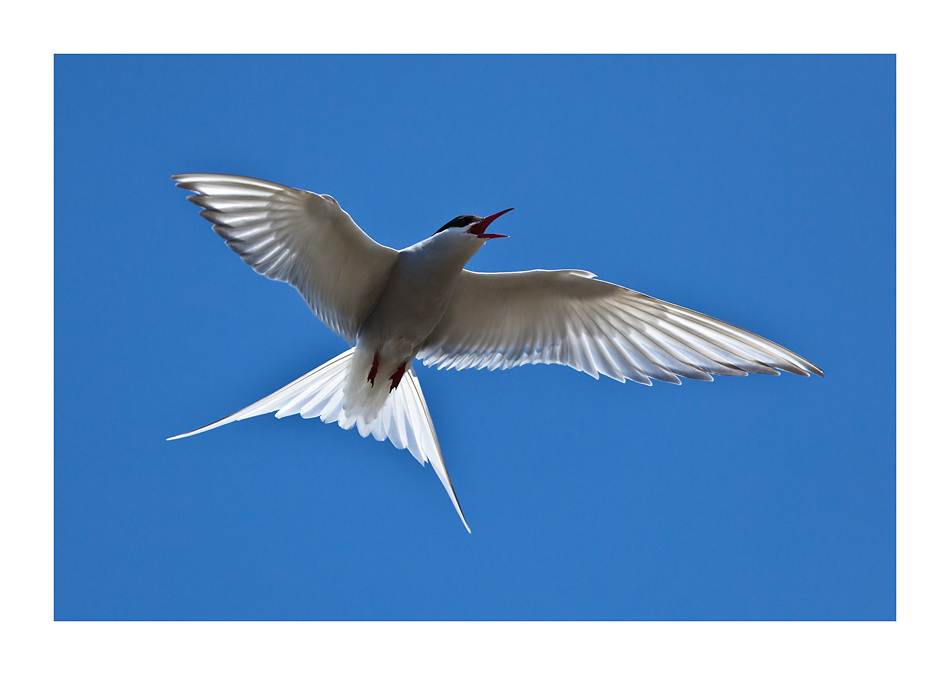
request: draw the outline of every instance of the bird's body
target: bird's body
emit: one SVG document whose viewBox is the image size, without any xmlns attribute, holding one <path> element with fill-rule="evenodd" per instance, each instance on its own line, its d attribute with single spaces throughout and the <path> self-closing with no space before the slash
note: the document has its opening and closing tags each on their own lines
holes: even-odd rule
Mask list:
<svg viewBox="0 0 950 675">
<path fill-rule="evenodd" d="M 343 408 L 356 418 L 361 432 L 369 427 L 379 414 L 390 391 L 398 386 L 405 368 L 411 363 L 441 319 L 452 296 L 463 267 L 485 242 L 472 237 L 472 242 L 459 241 L 462 232 L 447 232 L 438 234 L 400 251 L 388 281 L 371 313 L 362 323 L 357 336 L 353 370 L 344 388 Z"/>
<path fill-rule="evenodd" d="M 679 384 L 679 377 L 712 380 L 711 374 L 734 375 L 787 372 L 823 374 L 816 366 L 776 344 L 724 322 L 597 279 L 590 272 L 567 270 L 481 274 L 463 268 L 488 240 L 505 235 L 486 233 L 486 227 L 507 210 L 485 217 L 459 216 L 424 241 L 399 251 L 378 244 L 362 232 L 333 198 L 250 178 L 212 174 L 188 174 L 173 177 L 180 186 L 198 194 L 190 196 L 226 243 L 260 274 L 294 285 L 319 318 L 354 347 L 262 400 L 215 423 L 175 438 L 199 433 L 233 421 L 270 412 L 320 418 L 408 449 L 419 462 L 431 461 L 467 529 L 412 362 L 416 358 L 440 368 L 506 368 L 529 363 L 561 363 L 592 375 L 651 384 L 651 378 Z"/>
</svg>

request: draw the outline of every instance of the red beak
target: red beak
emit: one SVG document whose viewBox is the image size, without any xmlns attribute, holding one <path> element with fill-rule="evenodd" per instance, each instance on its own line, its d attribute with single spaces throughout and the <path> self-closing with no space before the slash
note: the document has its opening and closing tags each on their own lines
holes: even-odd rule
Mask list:
<svg viewBox="0 0 950 675">
<path fill-rule="evenodd" d="M 513 209 L 509 208 L 484 218 L 469 227 L 468 232 L 477 236 L 483 239 L 490 239 L 503 237 L 507 237 L 508 235 L 501 234 L 487 233 L 485 231 L 490 224 L 497 218 Z"/>
</svg>

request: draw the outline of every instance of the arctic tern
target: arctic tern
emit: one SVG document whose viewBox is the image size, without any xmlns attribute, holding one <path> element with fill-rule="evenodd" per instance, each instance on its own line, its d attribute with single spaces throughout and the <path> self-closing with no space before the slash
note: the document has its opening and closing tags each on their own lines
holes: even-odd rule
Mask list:
<svg viewBox="0 0 950 675">
<path fill-rule="evenodd" d="M 412 363 L 418 357 L 427 367 L 504 369 L 538 363 L 566 365 L 597 378 L 602 374 L 622 382 L 628 379 L 650 386 L 652 379 L 679 384 L 680 377 L 712 381 L 712 375 L 778 374 L 780 370 L 805 376 L 824 373 L 815 365 L 769 340 L 710 317 L 595 278 L 593 273 L 579 270 L 538 270 L 502 273 L 476 273 L 463 268 L 488 240 L 506 236 L 487 232 L 487 227 L 511 208 L 486 217 L 463 215 L 451 220 L 430 237 L 400 251 L 378 244 L 361 230 L 334 198 L 247 177 L 216 174 L 181 174 L 172 177 L 213 225 L 212 229 L 259 274 L 293 285 L 321 321 L 351 345 L 350 349 L 265 398 L 221 420 L 169 440 L 197 434 L 242 419 L 273 412 L 278 418 L 295 414 L 342 426 L 407 449 L 423 466 L 429 460 L 470 533 L 443 460 L 435 429 Z"/>
</svg>

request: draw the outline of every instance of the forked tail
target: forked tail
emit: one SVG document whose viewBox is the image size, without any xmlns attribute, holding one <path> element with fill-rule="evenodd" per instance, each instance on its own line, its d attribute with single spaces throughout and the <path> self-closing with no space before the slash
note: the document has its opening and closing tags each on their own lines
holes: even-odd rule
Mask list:
<svg viewBox="0 0 950 675">
<path fill-rule="evenodd" d="M 356 425 L 356 417 L 348 417 L 343 406 L 344 388 L 353 363 L 355 348 L 352 348 L 261 400 L 221 420 L 187 433 L 172 437 L 166 440 L 175 440 L 207 431 L 235 421 L 273 412 L 277 418 L 298 414 L 305 418 L 319 417 L 326 423 L 337 422 L 343 429 L 349 429 Z M 428 459 L 444 486 L 467 530 L 471 532 L 463 514 L 447 471 L 433 423 L 414 370 L 410 365 L 400 384 L 388 397 L 380 412 L 371 426 L 358 425 L 358 429 L 364 437 L 370 434 L 379 441 L 389 439 L 398 449 L 406 448 L 423 466 Z"/>
</svg>

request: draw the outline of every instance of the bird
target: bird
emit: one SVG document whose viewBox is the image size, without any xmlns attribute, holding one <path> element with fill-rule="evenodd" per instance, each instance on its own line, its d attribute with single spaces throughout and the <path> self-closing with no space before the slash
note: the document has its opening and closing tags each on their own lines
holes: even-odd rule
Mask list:
<svg viewBox="0 0 950 675">
<path fill-rule="evenodd" d="M 511 208 L 487 216 L 459 215 L 422 241 L 398 251 L 370 239 L 333 197 L 244 176 L 194 173 L 171 176 L 178 186 L 193 193 L 186 198 L 202 208 L 199 214 L 212 223 L 212 230 L 257 273 L 295 287 L 316 317 L 351 346 L 347 350 L 270 395 L 218 421 L 166 440 L 181 439 L 261 414 L 318 418 L 405 449 L 422 465 L 430 461 L 466 530 L 471 533 L 446 467 L 434 425 L 412 362 L 444 369 L 506 369 L 527 364 L 562 364 L 591 375 L 652 385 L 652 380 L 680 384 L 682 378 L 711 381 L 713 375 L 788 374 L 825 376 L 820 368 L 782 346 L 730 324 L 597 278 L 592 272 L 572 269 L 482 273 L 465 269 L 465 265 L 487 242 L 507 236 L 486 229 Z"/>
</svg>

